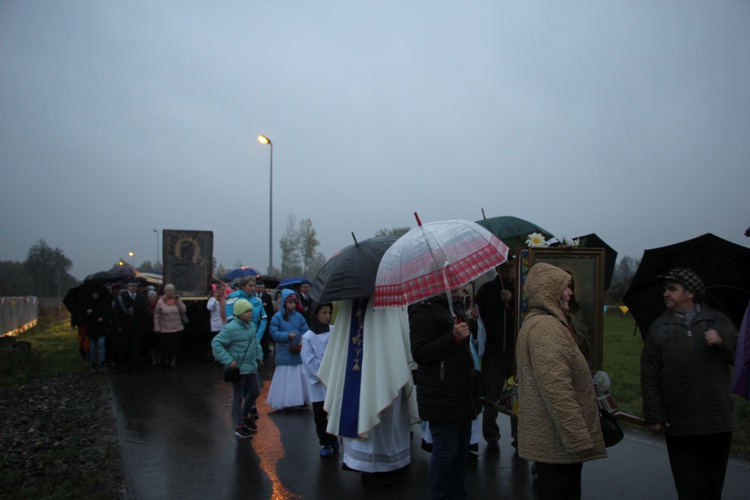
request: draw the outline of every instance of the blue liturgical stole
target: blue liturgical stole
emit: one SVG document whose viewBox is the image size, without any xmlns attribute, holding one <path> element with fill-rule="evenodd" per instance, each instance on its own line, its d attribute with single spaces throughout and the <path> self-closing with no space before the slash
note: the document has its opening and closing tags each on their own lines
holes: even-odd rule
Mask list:
<svg viewBox="0 0 750 500">
<path fill-rule="evenodd" d="M 349 344 L 347 356 L 346 370 L 339 427 L 339 432 L 341 436 L 352 438 L 358 438 L 358 425 L 359 407 L 363 357 L 363 340 L 365 313 L 367 308 L 368 298 L 354 299 L 352 305 L 352 313 L 349 331 Z"/>
</svg>

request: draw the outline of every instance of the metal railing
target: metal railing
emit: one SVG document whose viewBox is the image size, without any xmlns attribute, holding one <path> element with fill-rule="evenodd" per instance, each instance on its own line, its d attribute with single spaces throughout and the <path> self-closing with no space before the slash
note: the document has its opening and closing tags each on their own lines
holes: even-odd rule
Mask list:
<svg viewBox="0 0 750 500">
<path fill-rule="evenodd" d="M 16 297 L 0 297 L 0 336 L 4 336 L 9 335 L 14 336 L 36 325 L 38 317 L 38 299 L 34 296 L 20 296 Z"/>
</svg>

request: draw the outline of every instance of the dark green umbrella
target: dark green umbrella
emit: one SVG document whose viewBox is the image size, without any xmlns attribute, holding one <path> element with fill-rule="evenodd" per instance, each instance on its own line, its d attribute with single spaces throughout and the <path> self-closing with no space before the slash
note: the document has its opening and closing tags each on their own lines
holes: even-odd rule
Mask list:
<svg viewBox="0 0 750 500">
<path fill-rule="evenodd" d="M 540 233 L 548 240 L 554 237 L 552 233 L 531 222 L 512 216 L 498 216 L 475 221 L 480 225 L 497 237 L 511 249 L 510 255 L 514 255 L 517 248 L 523 248 L 527 247 L 526 241 L 530 233 Z"/>
</svg>

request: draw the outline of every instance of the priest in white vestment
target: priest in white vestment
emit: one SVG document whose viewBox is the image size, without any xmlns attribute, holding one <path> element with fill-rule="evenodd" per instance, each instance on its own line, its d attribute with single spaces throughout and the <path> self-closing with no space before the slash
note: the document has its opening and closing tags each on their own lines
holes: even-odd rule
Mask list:
<svg viewBox="0 0 750 500">
<path fill-rule="evenodd" d="M 410 465 L 410 426 L 419 421 L 416 394 L 411 371 L 413 364 L 410 348 L 407 310 L 399 308 L 373 309 L 371 298 L 343 300 L 318 374 L 327 389 L 324 408 L 328 413 L 327 432 L 344 438 L 344 464 L 351 469 L 368 473 L 395 472 Z"/>
</svg>

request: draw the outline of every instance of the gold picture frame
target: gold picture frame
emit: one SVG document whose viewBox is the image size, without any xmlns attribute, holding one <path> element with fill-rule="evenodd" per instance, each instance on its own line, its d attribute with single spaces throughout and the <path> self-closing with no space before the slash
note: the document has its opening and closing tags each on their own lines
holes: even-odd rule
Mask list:
<svg viewBox="0 0 750 500">
<path fill-rule="evenodd" d="M 605 249 L 599 249 L 568 247 L 558 247 L 554 248 L 524 248 L 517 251 L 517 263 L 516 292 L 519 299 L 516 306 L 516 336 L 529 309 L 522 291 L 528 271 L 537 263 L 542 262 L 551 264 L 567 271 L 572 276 L 574 288 L 574 298 L 571 302 L 571 320 L 575 329 L 579 346 L 587 357 L 592 373 L 603 368 L 603 348 L 604 268 Z"/>
</svg>

